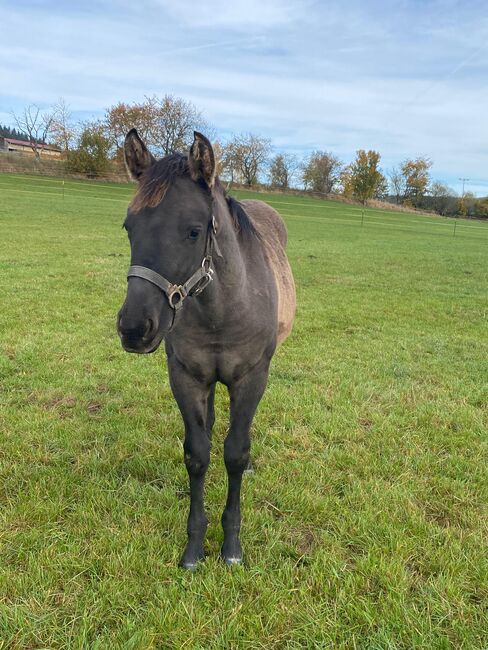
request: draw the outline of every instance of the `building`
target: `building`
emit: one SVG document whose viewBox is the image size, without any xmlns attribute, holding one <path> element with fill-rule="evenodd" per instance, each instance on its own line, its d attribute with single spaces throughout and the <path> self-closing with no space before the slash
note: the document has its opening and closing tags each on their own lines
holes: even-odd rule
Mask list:
<svg viewBox="0 0 488 650">
<path fill-rule="evenodd" d="M 0 137 L 0 152 L 5 153 L 19 153 L 27 155 L 34 155 L 34 152 L 29 141 L 15 139 L 4 137 Z M 37 144 L 41 157 L 57 158 L 61 158 L 62 153 L 61 151 L 56 145 L 44 144 Z"/>
</svg>

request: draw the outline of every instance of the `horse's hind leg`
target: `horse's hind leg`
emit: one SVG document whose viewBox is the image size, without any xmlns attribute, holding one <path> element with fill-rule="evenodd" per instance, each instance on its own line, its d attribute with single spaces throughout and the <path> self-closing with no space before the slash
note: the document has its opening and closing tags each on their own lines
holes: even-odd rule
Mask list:
<svg viewBox="0 0 488 650">
<path fill-rule="evenodd" d="M 188 541 L 179 565 L 188 569 L 194 569 L 199 561 L 204 559 L 203 543 L 208 523 L 204 507 L 204 481 L 210 458 L 210 439 L 207 429 L 207 407 L 211 386 L 199 382 L 184 369 L 177 360 L 168 356 L 168 365 L 171 387 L 181 412 L 185 424 L 184 458 L 189 478 L 190 488 L 190 509 L 187 524 Z"/>
<path fill-rule="evenodd" d="M 221 557 L 228 564 L 239 564 L 242 559 L 242 551 L 239 539 L 239 535 L 241 519 L 240 510 L 240 495 L 243 471 L 248 467 L 250 452 L 250 430 L 254 414 L 267 384 L 269 360 L 262 363 L 234 384 L 229 386 L 231 415 L 229 432 L 226 438 L 224 446 L 224 458 L 228 476 L 228 493 L 226 505 L 222 517 L 222 524 L 224 532 L 224 539 L 221 551 Z"/>
</svg>

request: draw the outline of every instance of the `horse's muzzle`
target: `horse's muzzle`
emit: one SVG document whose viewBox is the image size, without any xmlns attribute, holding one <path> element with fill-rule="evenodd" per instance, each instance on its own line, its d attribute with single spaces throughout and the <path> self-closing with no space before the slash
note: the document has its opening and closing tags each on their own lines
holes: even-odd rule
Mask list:
<svg viewBox="0 0 488 650">
<path fill-rule="evenodd" d="M 117 328 L 123 349 L 128 352 L 142 354 L 148 354 L 154 352 L 159 346 L 165 335 L 159 331 L 159 326 L 155 321 L 148 319 L 143 323 L 132 324 L 127 321 L 121 312 L 118 316 L 117 323 Z"/>
</svg>

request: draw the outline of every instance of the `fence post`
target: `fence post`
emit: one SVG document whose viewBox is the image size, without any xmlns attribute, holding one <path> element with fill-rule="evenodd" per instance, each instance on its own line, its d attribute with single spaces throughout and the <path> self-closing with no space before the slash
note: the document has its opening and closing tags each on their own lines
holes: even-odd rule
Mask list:
<svg viewBox="0 0 488 650">
<path fill-rule="evenodd" d="M 457 217 L 455 217 L 454 226 L 453 237 L 457 236 L 456 235 L 457 219 Z"/>
</svg>

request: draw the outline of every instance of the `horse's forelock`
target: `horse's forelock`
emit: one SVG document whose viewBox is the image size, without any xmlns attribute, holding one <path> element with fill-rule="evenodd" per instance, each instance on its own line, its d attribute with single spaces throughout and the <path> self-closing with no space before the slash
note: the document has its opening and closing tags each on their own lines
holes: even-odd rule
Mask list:
<svg viewBox="0 0 488 650">
<path fill-rule="evenodd" d="M 169 188 L 176 178 L 189 175 L 188 157 L 183 154 L 176 153 L 165 157 L 157 161 L 144 172 L 139 181 L 139 187 L 130 205 L 130 209 L 134 212 L 139 212 L 146 208 L 155 208 L 164 198 Z"/>
</svg>

